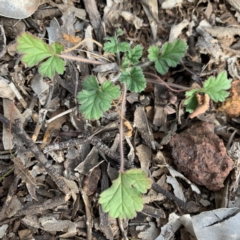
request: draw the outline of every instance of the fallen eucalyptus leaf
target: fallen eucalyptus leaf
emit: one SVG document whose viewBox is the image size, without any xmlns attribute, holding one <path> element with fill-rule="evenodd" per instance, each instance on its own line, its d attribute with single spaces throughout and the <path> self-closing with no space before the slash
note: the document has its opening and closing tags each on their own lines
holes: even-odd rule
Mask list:
<svg viewBox="0 0 240 240">
<path fill-rule="evenodd" d="M 0 0 L 0 7 L 1 5 L 0 11 L 0 15 L 5 17 L 17 19 L 23 19 L 28 17 L 32 15 L 37 9 L 40 3 L 40 0 L 10 0 L 12 1 L 4 0 Z"/>
</svg>

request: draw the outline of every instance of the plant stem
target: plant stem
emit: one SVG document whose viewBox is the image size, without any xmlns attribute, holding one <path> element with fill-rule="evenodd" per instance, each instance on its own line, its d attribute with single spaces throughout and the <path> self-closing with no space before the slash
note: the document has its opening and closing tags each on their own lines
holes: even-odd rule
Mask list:
<svg viewBox="0 0 240 240">
<path fill-rule="evenodd" d="M 149 72 L 144 72 L 144 74 L 154 77 L 157 80 L 151 80 L 153 79 L 146 78 L 148 82 L 150 82 L 164 85 L 165 86 L 170 90 L 174 92 L 184 92 L 189 90 L 192 88 L 188 88 L 177 84 L 169 83 L 166 82 L 157 75 Z M 177 90 L 170 87 L 170 86 L 175 87 L 181 89 L 183 90 Z"/>
<path fill-rule="evenodd" d="M 68 55 L 61 54 L 57 55 L 57 56 L 62 58 L 71 60 L 76 61 L 84 62 L 86 63 L 93 64 L 102 65 L 106 63 L 102 62 L 101 62 L 88 59 L 80 57 L 76 57 Z"/>
<path fill-rule="evenodd" d="M 11 169 L 7 171 L 4 175 L 0 176 L 0 182 L 2 182 L 2 180 L 10 174 L 14 169 L 14 167 L 11 168 Z"/>
<path fill-rule="evenodd" d="M 122 90 L 122 102 L 121 106 L 120 123 L 120 132 L 119 141 L 120 157 L 120 172 L 124 173 L 124 156 L 123 143 L 124 137 L 123 124 L 125 113 L 126 97 L 127 90 L 126 89 L 126 84 L 125 81 L 122 85 L 123 89 Z"/>
<path fill-rule="evenodd" d="M 137 66 L 140 67 L 143 69 L 149 66 L 153 63 L 155 62 L 153 61 L 147 60 L 149 61 L 144 62 L 140 64 L 135 65 Z"/>
<path fill-rule="evenodd" d="M 98 46 L 102 48 L 103 47 L 102 44 L 101 44 L 98 42 L 90 38 L 85 38 L 85 39 L 79 42 L 78 44 L 71 48 L 65 50 L 64 53 L 70 52 L 76 49 L 80 46 L 86 41 L 91 41 L 98 45 Z"/>
</svg>

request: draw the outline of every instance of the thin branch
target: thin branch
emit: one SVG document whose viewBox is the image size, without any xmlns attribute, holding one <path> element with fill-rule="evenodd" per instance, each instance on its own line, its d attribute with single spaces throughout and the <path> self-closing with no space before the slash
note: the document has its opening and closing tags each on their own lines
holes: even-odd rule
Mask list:
<svg viewBox="0 0 240 240">
<path fill-rule="evenodd" d="M 45 121 L 46 124 L 48 124 L 53 121 L 56 120 L 56 119 L 61 117 L 76 110 L 76 107 L 74 107 L 61 113 L 55 116 L 50 119 Z"/>
<path fill-rule="evenodd" d="M 170 192 L 162 188 L 159 184 L 155 183 L 153 183 L 151 188 L 158 193 L 160 193 L 162 194 L 172 201 L 174 201 L 177 205 L 178 206 L 183 210 L 189 212 L 194 212 L 194 211 L 196 208 L 194 202 L 190 202 L 186 203 L 174 195 Z"/>
</svg>

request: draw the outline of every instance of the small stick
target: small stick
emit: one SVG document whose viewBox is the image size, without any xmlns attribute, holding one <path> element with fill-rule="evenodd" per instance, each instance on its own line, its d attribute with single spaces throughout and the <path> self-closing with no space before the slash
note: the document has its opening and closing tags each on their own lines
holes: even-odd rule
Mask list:
<svg viewBox="0 0 240 240">
<path fill-rule="evenodd" d="M 55 116 L 50 119 L 45 121 L 46 124 L 48 124 L 53 121 L 60 117 L 62 117 L 62 116 L 72 112 L 76 110 L 76 107 L 74 107 L 61 113 Z"/>
<path fill-rule="evenodd" d="M 87 240 L 92 240 L 92 229 L 93 223 L 92 214 L 90 208 L 91 210 L 91 205 L 89 199 L 89 198 L 86 193 L 85 189 L 80 189 L 82 196 L 83 201 L 85 206 L 86 214 L 87 222 L 86 220 L 87 230 Z"/>
<path fill-rule="evenodd" d="M 186 203 L 174 195 L 170 192 L 164 189 L 159 185 L 157 183 L 153 183 L 152 185 L 152 189 L 157 192 L 162 194 L 172 201 L 173 201 L 182 209 L 186 211 L 188 211 L 188 207 L 187 203 Z"/>
</svg>

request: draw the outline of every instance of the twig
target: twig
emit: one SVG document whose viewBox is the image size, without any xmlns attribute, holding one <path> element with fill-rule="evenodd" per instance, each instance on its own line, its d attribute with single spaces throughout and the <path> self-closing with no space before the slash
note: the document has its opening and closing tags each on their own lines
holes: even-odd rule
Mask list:
<svg viewBox="0 0 240 240">
<path fill-rule="evenodd" d="M 120 157 L 120 172 L 124 173 L 124 152 L 123 145 L 124 135 L 123 124 L 125 113 L 126 96 L 126 91 L 127 93 L 126 87 L 126 83 L 123 83 L 122 86 L 123 86 L 122 95 L 121 111 L 120 120 L 120 132 L 119 141 Z"/>
<path fill-rule="evenodd" d="M 55 182 L 61 191 L 67 195 L 68 196 L 70 196 L 71 192 L 67 186 L 65 182 L 62 177 L 63 176 L 60 176 L 55 168 L 49 164 L 48 160 L 46 159 L 44 155 L 39 149 L 37 146 L 32 140 L 26 133 L 23 129 L 19 128 L 16 124 L 12 124 L 12 130 L 21 140 L 33 153 L 38 161 L 42 164 L 46 171 L 52 178 Z M 0 113 L 0 121 L 4 124 L 5 124 L 8 129 L 10 125 L 10 121 Z"/>
<path fill-rule="evenodd" d="M 152 185 L 152 189 L 157 192 L 162 194 L 172 201 L 173 201 L 182 209 L 186 211 L 188 211 L 188 208 L 187 203 L 186 203 L 168 191 L 164 189 L 159 185 L 157 183 L 153 183 Z"/>
<path fill-rule="evenodd" d="M 62 116 L 72 112 L 77 109 L 75 108 L 77 107 L 74 107 L 57 115 L 48 120 L 45 121 L 46 124 L 48 124 L 53 121 L 60 117 L 62 117 Z"/>
<path fill-rule="evenodd" d="M 125 240 L 129 240 L 125 232 L 124 227 L 123 221 L 125 220 L 118 218 L 118 223 L 120 230 L 121 233 L 124 239 Z"/>
<path fill-rule="evenodd" d="M 228 141 L 226 148 L 228 150 L 230 150 L 230 147 L 232 143 L 233 139 L 234 138 L 236 133 L 237 133 L 238 130 L 236 128 L 233 133 L 231 135 Z"/>
<path fill-rule="evenodd" d="M 87 195 L 85 190 L 83 189 L 81 189 L 82 198 L 85 206 L 86 214 L 87 222 L 86 220 L 87 230 L 87 240 L 92 240 L 92 231 L 93 221 L 91 212 L 90 208 L 91 210 L 91 205 L 89 199 L 89 197 Z"/>
</svg>

